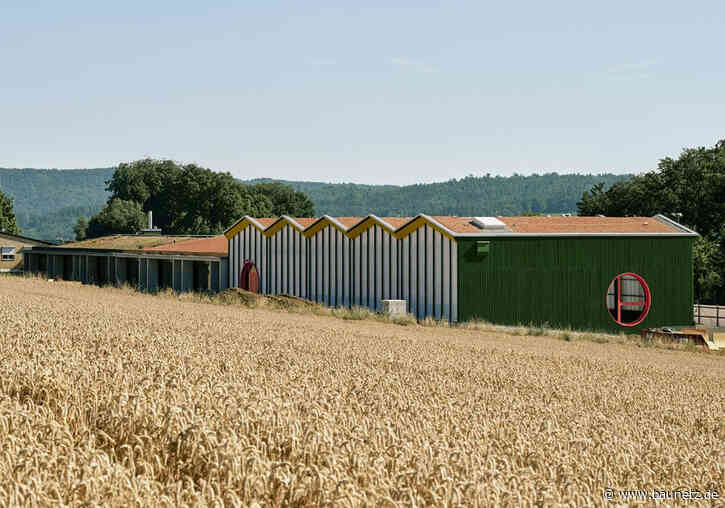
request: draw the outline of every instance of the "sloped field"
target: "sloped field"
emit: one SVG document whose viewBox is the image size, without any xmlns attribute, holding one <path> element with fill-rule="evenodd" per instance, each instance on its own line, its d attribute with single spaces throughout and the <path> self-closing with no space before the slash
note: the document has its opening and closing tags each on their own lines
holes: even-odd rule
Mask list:
<svg viewBox="0 0 725 508">
<path fill-rule="evenodd" d="M 725 497 L 725 358 L 705 353 L 659 350 L 622 345 L 563 341 L 545 337 L 495 335 L 478 331 L 396 325 L 179 301 L 123 291 L 0 276 L 0 503 L 11 504 L 205 505 L 346 506 L 457 506 L 603 504 L 602 489 L 717 489 Z"/>
</svg>

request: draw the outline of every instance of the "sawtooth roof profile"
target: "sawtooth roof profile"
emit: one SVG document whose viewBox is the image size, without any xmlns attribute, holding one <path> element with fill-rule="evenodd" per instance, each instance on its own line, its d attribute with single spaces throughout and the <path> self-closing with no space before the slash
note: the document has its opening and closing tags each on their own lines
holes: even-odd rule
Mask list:
<svg viewBox="0 0 725 508">
<path fill-rule="evenodd" d="M 371 214 L 365 217 L 333 217 L 326 215 L 316 218 L 296 218 L 285 215 L 274 218 L 255 218 L 245 215 L 223 233 L 229 239 L 247 226 L 253 226 L 267 236 L 271 236 L 284 226 L 289 225 L 307 237 L 330 225 L 352 239 L 372 225 L 378 225 L 397 238 L 403 238 L 425 223 L 450 238 L 466 237 L 577 236 L 698 236 L 695 232 L 660 214 L 650 217 L 604 217 L 548 216 L 482 217 L 434 216 L 419 214 L 414 217 L 380 217 Z"/>
</svg>

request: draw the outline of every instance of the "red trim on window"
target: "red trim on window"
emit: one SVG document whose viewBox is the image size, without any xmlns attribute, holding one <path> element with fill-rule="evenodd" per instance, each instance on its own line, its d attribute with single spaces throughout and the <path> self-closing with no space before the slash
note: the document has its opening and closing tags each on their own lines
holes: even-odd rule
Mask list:
<svg viewBox="0 0 725 508">
<path fill-rule="evenodd" d="M 647 316 L 651 306 L 651 295 L 649 287 L 643 278 L 637 274 L 632 272 L 626 272 L 618 275 L 614 278 L 612 282 L 616 282 L 615 302 L 617 311 L 617 316 L 615 320 L 619 325 L 627 327 L 632 327 L 641 323 Z M 622 301 L 622 279 L 626 276 L 630 276 L 637 280 L 643 289 L 645 298 L 644 301 L 626 302 Z M 629 323 L 622 322 L 622 308 L 629 306 L 637 306 L 642 304 L 643 308 L 639 317 L 636 321 Z M 609 288 L 606 293 L 609 294 Z M 609 314 L 611 314 L 607 308 Z"/>
<path fill-rule="evenodd" d="M 617 323 L 622 325 L 621 312 L 621 294 L 622 278 L 620 274 L 615 278 L 617 279 L 616 290 L 616 297 L 617 319 Z"/>
</svg>

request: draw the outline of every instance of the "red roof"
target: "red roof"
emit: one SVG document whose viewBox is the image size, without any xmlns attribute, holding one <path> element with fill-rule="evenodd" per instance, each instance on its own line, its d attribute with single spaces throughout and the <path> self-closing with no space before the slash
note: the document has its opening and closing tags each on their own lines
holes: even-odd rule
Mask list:
<svg viewBox="0 0 725 508">
<path fill-rule="evenodd" d="M 485 229 L 473 223 L 474 217 L 442 216 L 424 216 L 444 227 L 454 236 L 458 235 L 523 234 L 613 234 L 675 234 L 690 235 L 694 233 L 659 215 L 654 217 L 587 217 L 554 215 L 546 216 L 494 217 L 504 224 L 504 229 Z M 411 221 L 421 216 L 414 217 L 378 217 L 397 231 Z M 350 231 L 368 217 L 332 217 Z M 318 218 L 294 218 L 305 230 L 318 220 Z M 257 218 L 256 220 L 265 230 L 279 218 Z M 234 225 L 227 230 L 227 234 L 233 235 Z"/>
<path fill-rule="evenodd" d="M 543 216 L 525 216 L 521 217 L 497 217 L 513 231 L 519 233 L 676 233 L 680 231 L 674 227 L 651 217 L 605 217 L 553 216 L 549 217 Z"/>
<path fill-rule="evenodd" d="M 151 248 L 145 250 L 150 252 L 162 254 L 188 254 L 193 255 L 222 256 L 228 256 L 228 239 L 223 235 L 212 237 L 202 238 L 167 244 Z"/>
</svg>

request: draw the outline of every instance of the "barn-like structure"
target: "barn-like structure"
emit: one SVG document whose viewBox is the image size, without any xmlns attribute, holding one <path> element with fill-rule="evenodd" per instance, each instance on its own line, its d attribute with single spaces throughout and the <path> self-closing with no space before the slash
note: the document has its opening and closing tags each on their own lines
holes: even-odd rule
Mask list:
<svg viewBox="0 0 725 508">
<path fill-rule="evenodd" d="M 243 217 L 226 231 L 229 257 L 228 285 L 269 294 L 287 293 L 335 307 L 363 306 L 379 312 L 382 299 L 406 300 L 407 310 L 419 319 L 430 317 L 453 322 L 480 319 L 503 324 L 533 324 L 592 329 L 611 329 L 689 325 L 693 322 L 692 243 L 696 233 L 662 215 L 626 218 L 553 216 L 523 217 L 434 217 L 421 214 L 414 217 L 342 217 L 296 218 L 285 216 L 273 218 Z"/>
<path fill-rule="evenodd" d="M 25 272 L 43 273 L 52 278 L 101 285 L 111 285 L 120 286 L 126 284 L 151 292 L 166 289 L 178 291 L 203 291 L 214 292 L 225 289 L 228 278 L 227 269 L 227 241 L 223 235 L 211 237 L 167 236 L 157 234 L 142 234 L 138 235 L 116 235 L 86 240 L 59 246 L 35 246 L 26 253 Z"/>
</svg>

